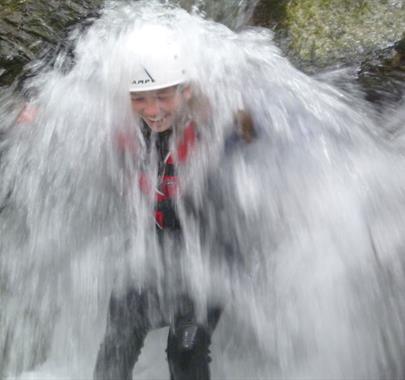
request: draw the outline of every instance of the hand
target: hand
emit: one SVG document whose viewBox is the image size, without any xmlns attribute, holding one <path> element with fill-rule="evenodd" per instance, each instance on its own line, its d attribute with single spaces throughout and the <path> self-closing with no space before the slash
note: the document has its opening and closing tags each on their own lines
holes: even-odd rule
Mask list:
<svg viewBox="0 0 405 380">
<path fill-rule="evenodd" d="M 20 113 L 16 120 L 17 124 L 30 124 L 34 122 L 37 116 L 38 112 L 38 108 L 33 105 L 29 103 L 25 103 L 23 110 Z"/>
</svg>

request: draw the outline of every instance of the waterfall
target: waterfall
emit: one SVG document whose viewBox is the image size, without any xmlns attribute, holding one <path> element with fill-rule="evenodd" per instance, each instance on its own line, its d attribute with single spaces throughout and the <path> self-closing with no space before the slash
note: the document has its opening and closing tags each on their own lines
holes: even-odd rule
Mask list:
<svg viewBox="0 0 405 380">
<path fill-rule="evenodd" d="M 196 106 L 189 113 L 198 124 L 199 142 L 195 157 L 179 174 L 185 185 L 186 197 L 177 200 L 184 242 L 179 273 L 201 311 L 208 302 L 223 302 L 224 311 L 212 341 L 212 379 L 400 378 L 404 375 L 403 354 L 404 311 L 405 163 L 401 142 L 387 139 L 363 102 L 295 69 L 274 44 L 270 30 L 236 28 L 243 18 L 241 14 L 232 23 L 238 31 L 203 17 L 197 3 L 191 13 L 173 4 L 141 1 L 107 3 L 98 20 L 75 39 L 74 60 L 69 70 L 62 69 L 68 57 L 62 54 L 56 59 L 60 64 L 42 71 L 24 85 L 34 94 L 28 106 L 36 111 L 32 121 L 16 121 L 18 110 L 7 95 L 0 106 L 1 131 L 0 192 L 0 330 L 1 374 L 6 378 L 35 379 L 90 379 L 98 348 L 104 333 L 110 290 L 160 281 L 165 271 L 175 269 L 163 264 L 154 231 L 151 207 L 137 185 L 141 165 L 133 159 L 122 162 L 116 148 L 117 136 L 122 130 L 130 133 L 141 147 L 140 121 L 132 116 L 128 92 L 133 62 L 146 24 L 160 24 L 170 28 L 187 54 Z M 151 332 L 139 363 L 135 367 L 134 378 L 152 379 L 169 377 L 164 360 L 163 331 Z M 229 152 L 224 147 L 235 132 L 235 116 L 242 110 L 252 118 L 256 136 L 251 143 L 235 144 Z M 189 213 L 189 201 L 197 212 Z M 229 2 L 232 8 L 241 2 Z"/>
</svg>

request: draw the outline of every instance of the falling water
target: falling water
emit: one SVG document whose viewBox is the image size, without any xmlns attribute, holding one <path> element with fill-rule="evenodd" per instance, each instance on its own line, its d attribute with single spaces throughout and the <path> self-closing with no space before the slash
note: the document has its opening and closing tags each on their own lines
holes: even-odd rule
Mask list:
<svg viewBox="0 0 405 380">
<path fill-rule="evenodd" d="M 29 104 L 38 111 L 33 122 L 15 122 L 18 110 L 8 100 L 1 103 L 0 114 L 4 135 L 1 145 L 0 281 L 1 371 L 5 377 L 27 379 L 90 378 L 105 326 L 108 300 L 112 288 L 124 289 L 129 284 L 159 283 L 163 269 L 154 235 L 151 207 L 136 185 L 140 163 L 133 159 L 122 160 L 115 147 L 119 132 L 131 133 L 143 153 L 138 121 L 132 115 L 127 91 L 137 50 L 147 38 L 141 31 L 146 24 L 168 25 L 187 54 L 196 105 L 188 111 L 198 125 L 200 139 L 194 159 L 180 173 L 187 197 L 178 200 L 185 245 L 179 272 L 190 293 L 202 310 L 207 302 L 222 302 L 225 309 L 213 338 L 212 378 L 216 379 L 325 378 L 402 378 L 404 374 L 403 356 L 405 275 L 403 254 L 405 239 L 405 162 L 401 142 L 386 141 L 362 102 L 294 69 L 273 43 L 271 31 L 248 29 L 235 33 L 225 26 L 173 6 L 152 2 L 109 3 L 98 21 L 76 40 L 74 66 L 67 72 L 58 65 L 33 78 L 26 88 L 35 88 L 36 95 Z M 135 379 L 169 378 L 164 360 L 163 331 L 151 333 L 135 373 Z M 249 113 L 254 121 L 256 138 L 250 143 L 241 143 L 229 151 L 223 149 L 235 128 L 235 116 L 241 109 Z M 187 212 L 190 203 L 196 212 Z"/>
</svg>

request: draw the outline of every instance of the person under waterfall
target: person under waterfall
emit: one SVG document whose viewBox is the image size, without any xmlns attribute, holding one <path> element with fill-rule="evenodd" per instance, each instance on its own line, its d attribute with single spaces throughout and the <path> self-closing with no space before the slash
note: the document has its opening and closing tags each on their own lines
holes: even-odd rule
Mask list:
<svg viewBox="0 0 405 380">
<path fill-rule="evenodd" d="M 140 189 L 146 196 L 153 192 L 155 228 L 157 239 L 161 247 L 164 271 L 169 272 L 175 267 L 178 253 L 182 244 L 181 232 L 182 228 L 176 209 L 176 197 L 180 196 L 177 172 L 179 165 L 186 165 L 193 157 L 193 151 L 198 141 L 198 127 L 194 120 L 190 119 L 187 112 L 190 102 L 195 101 L 186 61 L 182 51 L 175 41 L 163 36 L 158 28 L 158 37 L 149 36 L 146 51 L 137 52 L 138 56 L 129 90 L 130 101 L 134 115 L 140 118 L 142 134 L 147 150 L 156 153 L 147 155 L 156 159 L 157 177 L 157 188 L 153 191 L 153 180 L 143 172 L 138 180 Z M 223 305 L 208 304 L 205 321 L 201 322 L 196 315 L 196 306 L 185 288 L 178 292 L 174 301 L 172 295 L 160 294 L 155 288 L 130 286 L 123 294 L 113 291 L 109 303 L 106 332 L 98 352 L 94 373 L 94 380 L 132 380 L 132 372 L 148 332 L 152 329 L 170 325 L 166 350 L 171 380 L 210 380 L 209 361 L 209 349 L 212 335 L 220 317 Z M 118 136 L 118 149 L 126 151 L 134 148 L 129 136 Z M 170 284 L 164 284 L 163 293 L 169 288 Z M 171 277 L 171 273 L 164 273 L 163 277 Z M 164 267 L 169 260 L 172 267 Z"/>
<path fill-rule="evenodd" d="M 197 137 L 196 126 L 192 120 L 188 120 L 182 114 L 192 96 L 192 89 L 187 80 L 188 73 L 181 52 L 173 41 L 156 47 L 149 46 L 138 66 L 129 89 L 132 112 L 142 120 L 142 134 L 148 149 L 155 149 L 157 158 L 158 176 L 158 188 L 155 192 L 155 221 L 158 240 L 163 246 L 167 238 L 181 245 L 181 225 L 176 211 L 175 202 L 177 182 L 176 167 L 190 159 Z M 140 353 L 145 337 L 151 329 L 170 325 L 167 348 L 167 357 L 172 380 L 209 379 L 209 348 L 211 337 L 220 316 L 221 310 L 220 306 L 208 306 L 206 323 L 197 322 L 193 302 L 187 294 L 180 294 L 175 302 L 177 310 L 167 313 L 156 289 L 130 287 L 124 294 L 119 295 L 113 292 L 110 298 L 106 333 L 99 350 L 94 373 L 94 380 L 123 380 L 132 379 L 132 371 Z M 176 151 L 171 151 L 174 128 L 182 120 L 182 136 L 178 138 Z M 141 175 L 139 187 L 146 195 L 151 189 L 152 180 L 145 175 Z M 123 150 L 131 144 L 121 138 L 118 144 Z"/>
</svg>

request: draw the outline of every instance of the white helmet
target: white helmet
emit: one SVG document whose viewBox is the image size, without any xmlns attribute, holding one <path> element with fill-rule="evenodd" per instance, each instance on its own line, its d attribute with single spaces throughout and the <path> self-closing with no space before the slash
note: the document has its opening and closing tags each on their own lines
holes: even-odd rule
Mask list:
<svg viewBox="0 0 405 380">
<path fill-rule="evenodd" d="M 188 75 L 188 71 L 186 67 L 185 58 L 179 46 L 176 41 L 176 37 L 172 30 L 159 25 L 150 25 L 145 27 L 137 34 L 136 53 L 136 60 L 129 92 L 134 92 L 155 90 L 170 87 L 187 81 Z"/>
</svg>

